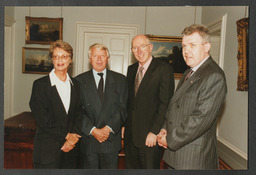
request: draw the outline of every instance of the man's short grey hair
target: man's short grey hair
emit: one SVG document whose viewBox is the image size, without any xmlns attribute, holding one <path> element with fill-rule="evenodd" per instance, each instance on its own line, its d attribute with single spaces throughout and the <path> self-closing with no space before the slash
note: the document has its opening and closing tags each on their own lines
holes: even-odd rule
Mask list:
<svg viewBox="0 0 256 175">
<path fill-rule="evenodd" d="M 88 56 L 89 59 L 91 56 L 91 52 L 93 48 L 99 48 L 101 50 L 105 50 L 107 52 L 107 56 L 109 59 L 110 55 L 108 48 L 103 44 L 101 43 L 96 43 L 92 45 L 89 47 Z"/>
<path fill-rule="evenodd" d="M 203 41 L 206 42 L 210 43 L 208 42 L 210 42 L 210 37 L 208 28 L 206 26 L 198 24 L 193 24 L 189 26 L 184 29 L 181 34 L 184 36 L 192 35 L 192 34 L 196 32 L 201 36 Z"/>
</svg>

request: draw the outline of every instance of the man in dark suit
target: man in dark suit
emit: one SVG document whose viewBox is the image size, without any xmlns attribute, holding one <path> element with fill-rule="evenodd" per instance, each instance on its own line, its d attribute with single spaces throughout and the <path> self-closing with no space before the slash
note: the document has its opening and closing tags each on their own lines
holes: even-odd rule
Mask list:
<svg viewBox="0 0 256 175">
<path fill-rule="evenodd" d="M 80 87 L 78 82 L 69 76 L 67 72 L 72 62 L 73 50 L 69 44 L 63 41 L 59 40 L 55 42 L 52 42 L 49 50 L 50 56 L 53 62 L 54 68 L 49 75 L 38 79 L 34 81 L 31 98 L 29 104 L 36 121 L 37 127 L 34 142 L 33 158 L 34 168 L 39 169 L 54 169 L 62 169 L 64 168 L 69 169 L 78 168 L 79 146 L 77 143 L 80 137 L 82 117 L 82 104 L 80 98 Z"/>
<path fill-rule="evenodd" d="M 204 26 L 194 24 L 184 29 L 182 33 L 183 37 L 182 41 L 183 55 L 186 63 L 191 69 L 185 72 L 178 85 L 177 89 L 170 102 L 166 116 L 166 120 L 158 136 L 158 144 L 166 148 L 163 159 L 169 165 L 171 169 L 218 169 L 218 159 L 216 147 L 217 142 L 216 135 L 216 131 L 217 119 L 219 114 L 227 92 L 227 88 L 225 76 L 223 70 L 213 60 L 209 54 L 210 47 L 208 29 Z"/>
<path fill-rule="evenodd" d="M 160 167 L 161 152 L 160 148 L 156 143 L 157 134 L 158 134 L 162 126 L 169 101 L 173 94 L 174 88 L 174 78 L 171 66 L 155 58 L 153 58 L 151 54 L 153 46 L 145 35 L 136 35 L 132 41 L 132 51 L 138 62 L 128 67 L 127 80 L 128 78 L 128 117 L 125 126 L 125 158 L 126 168 L 131 169 L 159 169 Z"/>
<path fill-rule="evenodd" d="M 106 68 L 110 55 L 107 47 L 102 44 L 97 43 L 89 47 L 89 58 L 93 69 L 77 76 L 76 79 L 80 82 L 82 91 L 82 100 L 85 111 L 85 115 L 83 119 L 82 130 L 83 137 L 81 140 L 81 164 L 82 168 L 95 169 L 116 169 L 118 166 L 118 154 L 121 148 L 121 129 L 127 116 L 126 106 L 127 104 L 127 84 L 125 76 L 107 69 Z"/>
</svg>

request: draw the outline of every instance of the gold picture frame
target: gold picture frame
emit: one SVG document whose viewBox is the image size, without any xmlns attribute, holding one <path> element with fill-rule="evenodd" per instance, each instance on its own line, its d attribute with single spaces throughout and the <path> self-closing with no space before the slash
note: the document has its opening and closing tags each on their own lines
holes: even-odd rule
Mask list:
<svg viewBox="0 0 256 175">
<path fill-rule="evenodd" d="M 36 17 L 30 17 L 26 16 L 25 18 L 26 24 L 26 38 L 25 40 L 26 44 L 49 44 L 54 41 L 63 39 L 63 18 L 56 18 Z"/>
<path fill-rule="evenodd" d="M 182 37 L 165 36 L 147 35 L 146 35 L 150 40 L 153 45 L 153 47 L 152 56 L 161 60 L 171 65 L 172 66 L 174 73 L 174 78 L 176 79 L 180 79 L 185 71 L 188 67 L 185 62 L 182 55 Z"/>
<path fill-rule="evenodd" d="M 40 74 L 47 74 L 53 69 L 53 65 L 52 60 L 49 55 L 49 49 L 43 48 L 37 48 L 23 47 L 22 50 L 22 71 L 23 73 Z"/>
<path fill-rule="evenodd" d="M 249 51 L 248 44 L 248 37 L 249 33 L 248 30 L 249 18 L 245 18 L 241 19 L 236 22 L 237 24 L 237 28 L 238 46 L 238 53 L 237 57 L 238 61 L 238 71 L 237 86 L 237 90 L 240 91 L 248 91 L 248 77 L 249 68 L 248 63 L 249 65 L 248 58 L 248 49 Z"/>
</svg>

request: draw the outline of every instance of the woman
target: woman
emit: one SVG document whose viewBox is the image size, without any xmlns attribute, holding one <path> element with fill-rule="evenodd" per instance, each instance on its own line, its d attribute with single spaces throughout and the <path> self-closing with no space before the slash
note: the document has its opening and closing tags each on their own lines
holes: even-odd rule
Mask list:
<svg viewBox="0 0 256 175">
<path fill-rule="evenodd" d="M 79 149 L 76 143 L 79 141 L 80 135 L 82 115 L 82 108 L 80 98 L 80 90 L 78 82 L 74 79 L 69 77 L 67 72 L 72 62 L 73 52 L 73 48 L 67 43 L 59 40 L 51 44 L 49 51 L 50 56 L 53 62 L 54 68 L 49 75 L 34 81 L 30 102 L 29 104 L 36 121 L 37 125 L 36 133 L 34 143 L 34 147 L 33 158 L 34 168 L 48 168 L 46 169 L 55 168 L 77 168 L 78 162 Z"/>
</svg>

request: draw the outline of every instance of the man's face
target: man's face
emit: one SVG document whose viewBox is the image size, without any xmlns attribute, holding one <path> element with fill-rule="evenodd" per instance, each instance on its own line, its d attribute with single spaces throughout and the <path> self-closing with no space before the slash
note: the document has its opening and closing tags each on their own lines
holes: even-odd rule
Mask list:
<svg viewBox="0 0 256 175">
<path fill-rule="evenodd" d="M 133 39 L 132 46 L 132 51 L 136 59 L 143 65 L 147 62 L 147 60 L 151 58 L 151 54 L 153 47 L 153 45 L 148 42 L 146 37 L 143 35 L 139 35 L 137 36 Z"/>
<path fill-rule="evenodd" d="M 97 48 L 92 48 L 91 52 L 90 61 L 91 64 L 94 70 L 98 72 L 102 72 L 106 67 L 109 59 L 109 57 L 107 57 L 107 52 L 108 51 Z"/>
<path fill-rule="evenodd" d="M 182 41 L 182 45 L 183 51 L 182 49 L 184 59 L 187 65 L 191 67 L 192 68 L 196 66 L 204 59 L 208 56 L 209 56 L 209 51 L 211 46 L 210 43 L 206 42 L 203 42 L 203 41 L 200 35 L 196 32 L 195 33 L 183 37 Z"/>
</svg>

